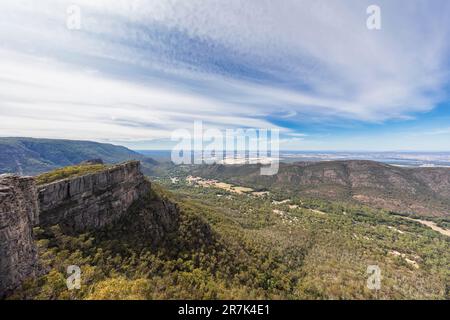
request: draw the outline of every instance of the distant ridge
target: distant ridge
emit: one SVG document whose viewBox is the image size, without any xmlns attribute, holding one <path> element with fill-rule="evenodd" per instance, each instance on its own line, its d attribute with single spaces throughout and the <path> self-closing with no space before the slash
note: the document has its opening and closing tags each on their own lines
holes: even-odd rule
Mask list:
<svg viewBox="0 0 450 320">
<path fill-rule="evenodd" d="M 61 167 L 73 165 L 92 159 L 100 159 L 106 163 L 117 163 L 130 160 L 141 160 L 144 172 L 148 171 L 159 162 L 124 147 L 111 144 L 101 143 L 89 141 L 27 138 L 17 137 L 9 137 L 7 138 L 0 138 L 0 173 L 16 173 L 24 175 L 34 175 Z"/>
<path fill-rule="evenodd" d="M 373 161 L 361 160 L 344 160 L 340 161 L 306 162 L 298 162 L 289 164 L 281 163 L 278 174 L 271 176 L 260 176 L 259 165 L 221 165 L 201 166 L 195 169 L 192 173 L 204 177 L 227 181 L 237 185 L 250 186 L 261 190 L 266 189 L 288 195 L 293 194 L 309 198 L 316 198 L 334 201 L 348 201 L 360 203 L 400 213 L 408 213 L 429 216 L 450 216 L 450 168 L 403 168 Z"/>
</svg>

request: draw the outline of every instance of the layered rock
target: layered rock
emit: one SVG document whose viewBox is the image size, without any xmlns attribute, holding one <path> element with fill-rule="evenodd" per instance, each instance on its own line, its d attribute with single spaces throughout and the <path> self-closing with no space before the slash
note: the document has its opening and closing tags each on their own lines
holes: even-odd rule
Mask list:
<svg viewBox="0 0 450 320">
<path fill-rule="evenodd" d="M 40 210 L 40 224 L 44 226 L 59 224 L 66 231 L 81 232 L 97 229 L 117 220 L 123 216 L 134 201 L 149 192 L 150 185 L 140 170 L 140 163 L 136 161 L 130 161 L 101 171 L 74 178 L 70 178 L 44 185 L 38 187 Z"/>
<path fill-rule="evenodd" d="M 36 187 L 33 178 L 29 177 L 20 177 L 16 175 L 0 175 L 0 297 L 4 296 L 10 291 L 16 288 L 26 279 L 30 277 L 34 277 L 38 271 L 38 260 L 37 249 L 33 237 L 32 229 L 34 225 L 38 223 L 38 214 L 39 212 Z"/>
<path fill-rule="evenodd" d="M 152 244 L 157 245 L 163 240 L 166 234 L 172 232 L 177 228 L 178 218 L 178 211 L 175 204 L 157 197 L 150 192 L 150 183 L 140 171 L 140 161 L 131 161 L 78 177 L 73 177 L 36 187 L 35 179 L 28 177 L 22 177 L 15 175 L 0 175 L 0 298 L 4 297 L 22 284 L 25 279 L 38 276 L 43 270 L 39 267 L 37 249 L 33 236 L 33 227 L 58 225 L 66 232 L 76 233 L 99 229 L 107 225 L 129 230 L 132 235 L 138 233 L 152 240 Z"/>
</svg>

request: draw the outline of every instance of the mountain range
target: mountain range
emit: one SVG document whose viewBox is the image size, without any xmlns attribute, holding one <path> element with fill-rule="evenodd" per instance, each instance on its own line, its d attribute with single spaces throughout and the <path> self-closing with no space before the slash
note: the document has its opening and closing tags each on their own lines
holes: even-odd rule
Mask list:
<svg viewBox="0 0 450 320">
<path fill-rule="evenodd" d="M 259 190 L 269 190 L 280 194 L 301 196 L 307 198 L 358 203 L 399 213 L 414 214 L 433 217 L 448 217 L 450 213 L 450 168 L 443 167 L 427 168 L 406 168 L 373 161 L 359 160 L 341 160 L 337 161 L 312 161 L 289 163 L 281 163 L 278 173 L 272 176 L 260 176 L 260 165 L 226 165 L 222 164 L 187 166 L 188 173 L 206 178 L 211 178 Z M 25 175 L 34 175 L 93 159 L 101 159 L 106 163 L 114 164 L 129 160 L 141 160 L 143 173 L 149 176 L 169 175 L 178 169 L 170 163 L 157 161 L 147 156 L 122 146 L 88 141 L 24 138 L 0 138 L 0 173 L 17 173 Z"/>
<path fill-rule="evenodd" d="M 0 138 L 0 173 L 17 173 L 27 175 L 34 175 L 49 171 L 66 166 L 74 165 L 87 160 L 96 159 L 101 159 L 106 163 L 118 163 L 130 160 L 140 160 L 143 168 L 143 172 L 151 175 L 153 167 L 159 163 L 151 158 L 138 153 L 124 147 L 111 144 L 100 143 L 89 141 L 63 140 L 55 139 L 43 139 L 12 137 Z"/>
<path fill-rule="evenodd" d="M 407 169 L 369 161 L 342 161 L 282 163 L 277 175 L 261 177 L 258 165 L 216 165 L 182 166 L 160 163 L 122 147 L 80 141 L 19 139 L 1 146 L 12 157 L 1 161 L 16 160 L 29 172 L 37 171 L 69 161 L 78 163 L 33 177 L 14 175 L 0 175 L 0 239 L 0 300 L 3 293 L 9 299 L 388 299 L 449 299 L 449 257 L 448 182 L 448 169 L 426 168 Z M 372 265 L 381 266 L 383 289 L 374 291 L 367 286 L 367 268 Z M 80 290 L 67 290 L 67 266 L 78 266 L 82 273 Z M 146 178 L 138 160 L 109 166 L 121 156 L 138 158 L 150 168 Z M 102 158 L 107 164 L 85 161 L 87 157 Z M 201 185 L 192 183 L 192 178 L 212 182 Z M 417 214 L 408 216 L 393 214 L 402 212 Z M 226 188 L 232 182 L 234 188 Z"/>
<path fill-rule="evenodd" d="M 220 165 L 200 166 L 193 170 L 194 174 L 202 177 L 216 179 L 261 190 L 268 190 L 287 195 L 297 195 L 309 198 L 317 198 L 335 201 L 348 201 L 355 202 L 400 213 L 417 214 L 428 216 L 450 216 L 450 168 L 405 168 L 372 161 L 356 160 L 346 160 L 344 161 L 301 162 L 289 164 L 281 163 L 278 174 L 271 176 L 260 176 L 260 165 Z"/>
</svg>

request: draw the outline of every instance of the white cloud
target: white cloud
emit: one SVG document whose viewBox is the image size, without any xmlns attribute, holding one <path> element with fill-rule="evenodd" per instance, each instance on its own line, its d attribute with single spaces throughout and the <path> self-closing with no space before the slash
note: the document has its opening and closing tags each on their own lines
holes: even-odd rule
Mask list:
<svg viewBox="0 0 450 320">
<path fill-rule="evenodd" d="M 147 86 L 114 79 L 106 78 L 101 75 L 87 71 L 79 71 L 72 67 L 46 60 L 42 61 L 27 55 L 20 55 L 0 50 L 0 82 L 2 90 L 0 92 L 0 135 L 19 135 L 23 136 L 73 138 L 100 140 L 106 139 L 111 140 L 132 139 L 136 140 L 164 138 L 170 135 L 171 131 L 180 128 L 190 127 L 195 120 L 201 120 L 221 128 L 240 123 L 255 127 L 266 127 L 271 125 L 264 121 L 236 115 L 229 111 L 240 107 L 220 103 L 201 96 L 173 91 L 153 85 Z"/>
<path fill-rule="evenodd" d="M 344 119 L 377 122 L 393 119 L 408 119 L 416 113 L 429 111 L 445 97 L 444 89 L 448 82 L 447 59 L 449 51 L 446 34 L 449 28 L 449 3 L 443 0 L 430 6 L 427 1 L 376 1 L 382 11 L 382 31 L 369 31 L 366 27 L 366 11 L 369 1 L 298 1 L 240 0 L 222 1 L 179 0 L 123 1 L 53 0 L 33 1 L 3 0 L 0 5 L 3 16 L 0 22 L 0 85 L 0 135 L 24 135 L 102 140 L 137 140 L 166 138 L 173 129 L 191 126 L 194 120 L 202 120 L 212 127 L 277 127 L 269 122 L 275 117 L 304 121 L 314 118 L 331 120 Z M 82 31 L 70 31 L 65 28 L 66 9 L 69 4 L 80 4 L 82 15 Z"/>
</svg>

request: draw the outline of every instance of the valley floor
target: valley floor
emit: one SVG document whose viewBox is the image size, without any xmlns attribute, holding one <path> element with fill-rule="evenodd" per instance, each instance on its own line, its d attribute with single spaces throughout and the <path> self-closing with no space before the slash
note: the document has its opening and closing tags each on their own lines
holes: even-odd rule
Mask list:
<svg viewBox="0 0 450 320">
<path fill-rule="evenodd" d="M 214 209 L 224 222 L 218 225 L 216 217 L 203 216 L 209 221 L 223 234 L 232 226 L 239 229 L 242 237 L 258 243 L 268 252 L 279 256 L 285 265 L 290 267 L 298 286 L 288 297 L 293 298 L 359 299 L 370 298 L 396 299 L 413 298 L 449 298 L 450 272 L 450 240 L 447 229 L 441 228 L 435 222 L 393 215 L 387 212 L 360 206 L 291 197 L 286 199 L 285 195 L 268 192 L 259 193 L 246 186 L 247 192 L 237 192 L 232 190 L 239 187 L 228 184 L 226 189 L 222 187 L 223 182 L 217 181 L 198 184 L 203 179 L 196 177 L 197 183 L 193 183 L 190 177 L 185 183 L 181 178 L 175 183 L 171 180 L 162 179 L 161 183 L 173 191 L 181 201 L 193 201 Z M 380 267 L 383 278 L 381 290 L 372 291 L 367 289 L 367 268 L 370 264 Z"/>
</svg>

